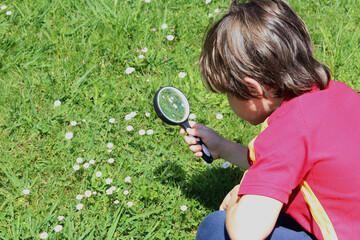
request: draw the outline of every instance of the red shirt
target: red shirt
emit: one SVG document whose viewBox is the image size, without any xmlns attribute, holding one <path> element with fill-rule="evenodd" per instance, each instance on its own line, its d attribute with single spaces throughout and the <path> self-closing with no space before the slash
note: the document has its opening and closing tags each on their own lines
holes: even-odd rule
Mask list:
<svg viewBox="0 0 360 240">
<path fill-rule="evenodd" d="M 285 204 L 283 210 L 293 218 L 318 239 L 356 239 L 360 237 L 360 95 L 343 83 L 331 81 L 326 89 L 322 90 L 317 89 L 285 102 L 264 122 L 264 129 L 249 145 L 249 155 L 253 164 L 243 177 L 239 191 L 239 196 L 246 194 L 261 195 L 276 199 Z"/>
</svg>

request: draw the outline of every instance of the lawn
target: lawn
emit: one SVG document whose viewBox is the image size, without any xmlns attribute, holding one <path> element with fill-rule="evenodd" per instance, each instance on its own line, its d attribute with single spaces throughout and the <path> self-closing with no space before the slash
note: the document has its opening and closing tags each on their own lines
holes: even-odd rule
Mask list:
<svg viewBox="0 0 360 240">
<path fill-rule="evenodd" d="M 259 131 L 259 126 L 251 126 L 233 114 L 224 95 L 215 94 L 203 87 L 197 64 L 205 31 L 209 25 L 227 11 L 229 0 L 196 1 L 192 0 L 164 1 L 158 0 L 77 0 L 15 0 L 1 2 L 0 21 L 0 239 L 175 239 L 194 239 L 198 225 L 207 214 L 217 209 L 226 193 L 241 180 L 242 171 L 234 166 L 223 168 L 224 160 L 220 159 L 207 166 L 203 160 L 193 157 L 179 132 L 179 127 L 166 125 L 156 115 L 152 105 L 153 96 L 161 86 L 172 85 L 182 90 L 188 98 L 195 120 L 216 130 L 227 139 L 246 145 Z M 307 24 L 313 41 L 316 58 L 330 66 L 333 79 L 345 82 L 360 93 L 360 25 L 360 2 L 356 0 L 288 0 Z"/>
</svg>

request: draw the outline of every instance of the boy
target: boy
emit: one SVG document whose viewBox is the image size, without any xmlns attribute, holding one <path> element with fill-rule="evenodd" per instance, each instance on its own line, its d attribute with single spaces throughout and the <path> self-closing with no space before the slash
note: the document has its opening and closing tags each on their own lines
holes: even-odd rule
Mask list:
<svg viewBox="0 0 360 240">
<path fill-rule="evenodd" d="M 226 140 L 209 128 L 198 123 L 191 122 L 191 128 L 186 129 L 185 141 L 197 157 L 201 157 L 201 146 L 196 145 L 195 135 L 201 137 L 215 158 L 223 158 L 246 170 L 240 184 L 234 187 L 225 198 L 220 207 L 221 211 L 209 214 L 199 226 L 197 239 L 278 239 L 357 239 L 360 235 L 360 173 L 360 98 L 358 94 L 343 83 L 331 81 L 328 67 L 314 59 L 311 41 L 305 24 L 286 2 L 281 0 L 250 0 L 243 2 L 233 1 L 228 12 L 208 32 L 200 58 L 200 68 L 204 82 L 212 91 L 227 94 L 230 106 L 238 116 L 254 125 L 262 123 L 262 132 L 246 147 Z"/>
</svg>

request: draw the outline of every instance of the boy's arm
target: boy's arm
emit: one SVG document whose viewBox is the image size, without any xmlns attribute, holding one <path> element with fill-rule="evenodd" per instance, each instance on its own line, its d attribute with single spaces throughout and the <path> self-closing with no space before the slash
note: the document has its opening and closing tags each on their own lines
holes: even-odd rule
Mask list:
<svg viewBox="0 0 360 240">
<path fill-rule="evenodd" d="M 248 148 L 243 145 L 229 141 L 220 136 L 213 130 L 197 122 L 189 121 L 191 128 L 185 130 L 190 135 L 185 136 L 185 142 L 190 145 L 190 149 L 196 157 L 201 157 L 202 153 L 201 152 L 202 148 L 200 145 L 196 145 L 197 142 L 193 136 L 197 136 L 201 138 L 204 143 L 205 143 L 212 154 L 214 159 L 222 158 L 241 168 L 245 170 L 250 167 L 247 157 Z M 186 133 L 184 129 L 181 129 L 180 133 L 182 134 Z"/>
<path fill-rule="evenodd" d="M 231 239 L 236 240 L 246 239 L 247 240 L 253 240 L 265 239 L 272 231 L 278 218 L 280 212 L 283 206 L 283 203 L 279 201 L 272 198 L 267 197 L 258 195 L 244 195 L 239 199 L 227 210 L 226 219 L 226 228 Z"/>
</svg>

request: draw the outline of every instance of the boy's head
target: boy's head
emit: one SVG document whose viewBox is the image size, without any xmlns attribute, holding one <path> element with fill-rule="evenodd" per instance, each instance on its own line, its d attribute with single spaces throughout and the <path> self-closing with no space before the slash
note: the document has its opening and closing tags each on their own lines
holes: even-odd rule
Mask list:
<svg viewBox="0 0 360 240">
<path fill-rule="evenodd" d="M 261 84 L 265 97 L 295 97 L 311 90 L 315 84 L 320 90 L 326 87 L 330 79 L 329 71 L 327 67 L 313 58 L 313 51 L 311 41 L 306 27 L 303 21 L 284 0 L 256 0 L 240 1 L 233 1 L 227 14 L 222 17 L 208 32 L 204 44 L 200 58 L 200 69 L 205 83 L 212 91 L 230 94 L 242 99 L 247 99 L 257 97 L 253 90 L 244 80 L 245 76 L 256 80 Z"/>
</svg>

